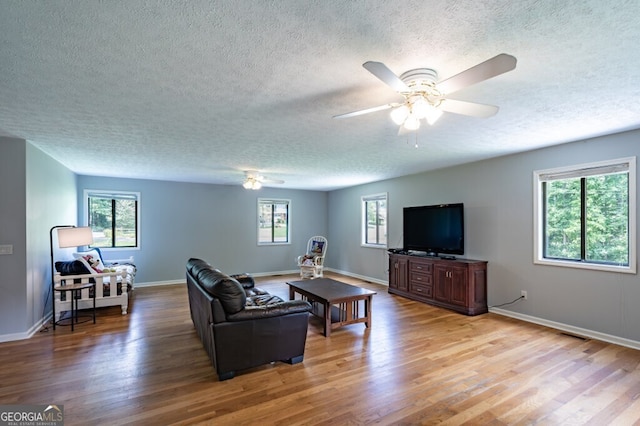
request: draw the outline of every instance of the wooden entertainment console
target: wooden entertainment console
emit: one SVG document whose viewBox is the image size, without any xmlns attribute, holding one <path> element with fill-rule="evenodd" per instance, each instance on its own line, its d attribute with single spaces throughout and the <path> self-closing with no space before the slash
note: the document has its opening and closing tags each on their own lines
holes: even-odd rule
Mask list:
<svg viewBox="0 0 640 426">
<path fill-rule="evenodd" d="M 435 257 L 430 257 L 389 253 L 389 287 L 388 292 L 433 305 L 453 310 L 468 315 L 476 315 L 488 312 L 487 301 L 487 261 L 464 259 L 445 260 Z"/>
</svg>

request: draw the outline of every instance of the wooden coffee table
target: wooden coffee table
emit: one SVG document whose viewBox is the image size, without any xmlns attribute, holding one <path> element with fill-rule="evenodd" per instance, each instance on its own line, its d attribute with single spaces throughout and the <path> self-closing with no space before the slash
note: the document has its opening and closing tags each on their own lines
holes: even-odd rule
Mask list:
<svg viewBox="0 0 640 426">
<path fill-rule="evenodd" d="M 329 278 L 320 278 L 318 279 L 288 282 L 290 300 L 295 300 L 295 293 L 300 294 L 303 300 L 308 300 L 313 306 L 311 313 L 323 319 L 323 335 L 328 337 L 333 329 L 349 324 L 364 322 L 366 327 L 371 327 L 371 315 L 372 297 L 376 292 L 340 282 Z M 364 309 L 361 317 L 360 302 L 363 301 Z"/>
</svg>

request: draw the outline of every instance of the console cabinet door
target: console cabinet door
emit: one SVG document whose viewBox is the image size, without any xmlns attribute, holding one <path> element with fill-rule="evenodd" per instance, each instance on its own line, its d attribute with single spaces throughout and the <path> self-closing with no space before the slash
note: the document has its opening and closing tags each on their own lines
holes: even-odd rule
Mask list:
<svg viewBox="0 0 640 426">
<path fill-rule="evenodd" d="M 468 293 L 467 268 L 464 267 L 435 265 L 435 296 L 436 300 L 443 302 L 461 306 L 467 306 Z"/>
<path fill-rule="evenodd" d="M 451 296 L 451 282 L 448 276 L 449 272 L 448 268 L 438 265 L 434 266 L 434 298 L 439 301 L 449 303 Z"/>
<path fill-rule="evenodd" d="M 465 268 L 452 267 L 449 271 L 450 282 L 451 284 L 450 303 L 464 307 L 468 306 L 468 292 L 469 288 L 467 280 L 467 269 Z"/>
<path fill-rule="evenodd" d="M 389 284 L 390 288 L 402 291 L 408 291 L 408 260 L 403 257 L 390 256 Z"/>
</svg>

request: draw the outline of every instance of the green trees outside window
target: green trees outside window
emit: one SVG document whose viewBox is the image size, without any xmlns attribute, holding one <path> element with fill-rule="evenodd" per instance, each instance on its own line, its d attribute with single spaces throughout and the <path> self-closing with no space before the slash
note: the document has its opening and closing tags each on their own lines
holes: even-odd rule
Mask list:
<svg viewBox="0 0 640 426">
<path fill-rule="evenodd" d="M 635 158 L 623 159 L 553 170 L 535 172 L 533 176 L 537 179 L 536 196 L 540 206 L 536 211 L 536 245 L 538 248 L 537 263 L 560 261 L 566 266 L 572 264 L 594 265 L 595 269 L 603 266 L 622 267 L 631 272 L 635 272 Z"/>
<path fill-rule="evenodd" d="M 94 235 L 94 242 L 93 247 L 107 247 L 116 248 L 138 247 L 138 197 L 134 195 L 130 196 L 119 196 L 107 194 L 88 194 L 88 221 Z"/>
<path fill-rule="evenodd" d="M 628 174 L 612 174 L 545 182 L 545 214 L 546 244 L 545 257 L 606 263 L 628 265 L 629 259 Z"/>
</svg>

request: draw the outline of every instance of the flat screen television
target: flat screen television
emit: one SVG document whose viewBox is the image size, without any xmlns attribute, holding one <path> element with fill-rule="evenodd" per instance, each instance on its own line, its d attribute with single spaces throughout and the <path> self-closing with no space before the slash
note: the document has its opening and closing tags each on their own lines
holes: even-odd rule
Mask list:
<svg viewBox="0 0 640 426">
<path fill-rule="evenodd" d="M 463 203 L 445 204 L 411 207 L 404 207 L 403 212 L 403 251 L 415 251 L 424 252 L 428 255 L 435 256 L 439 254 L 460 255 L 464 254 L 464 211 Z"/>
</svg>

